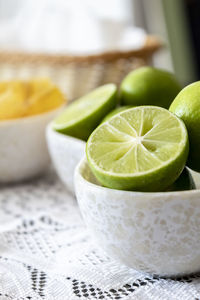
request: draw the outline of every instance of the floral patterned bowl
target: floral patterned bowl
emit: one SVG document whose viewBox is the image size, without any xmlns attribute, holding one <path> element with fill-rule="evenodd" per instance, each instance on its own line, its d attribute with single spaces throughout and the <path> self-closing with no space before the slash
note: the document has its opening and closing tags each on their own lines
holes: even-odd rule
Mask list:
<svg viewBox="0 0 200 300">
<path fill-rule="evenodd" d="M 92 235 L 99 245 L 112 257 L 120 261 L 131 268 L 145 272 L 166 276 L 179 275 L 200 271 L 200 189 L 188 191 L 148 193 L 139 192 L 123 191 L 106 188 L 99 185 L 92 175 L 85 159 L 78 164 L 75 173 L 75 184 L 76 194 L 83 217 Z M 199 187 L 200 175 L 195 174 L 195 178 Z"/>
<path fill-rule="evenodd" d="M 48 167 L 50 162 L 50 158 L 49 156 L 45 138 L 45 129 L 47 125 L 60 111 L 62 107 L 57 108 L 57 109 L 37 115 L 12 120 L 0 121 L 0 182 L 4 183 L 7 182 L 15 182 L 29 179 L 44 172 Z"/>
<path fill-rule="evenodd" d="M 47 128 L 46 133 L 47 142 L 50 155 L 55 168 L 57 173 L 61 180 L 66 186 L 69 191 L 74 195 L 74 184 L 73 180 L 74 172 L 76 166 L 84 155 L 85 151 L 85 142 L 79 139 L 56 132 L 52 127 L 52 124 L 50 123 Z"/>
</svg>

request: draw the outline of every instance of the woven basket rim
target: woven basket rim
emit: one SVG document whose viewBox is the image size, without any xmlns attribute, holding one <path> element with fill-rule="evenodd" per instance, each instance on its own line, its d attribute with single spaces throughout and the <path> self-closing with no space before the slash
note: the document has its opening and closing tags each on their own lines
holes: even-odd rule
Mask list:
<svg viewBox="0 0 200 300">
<path fill-rule="evenodd" d="M 70 63 L 92 63 L 100 61 L 103 62 L 108 62 L 115 61 L 121 59 L 127 59 L 132 57 L 139 58 L 149 59 L 156 52 L 163 47 L 163 44 L 158 37 L 149 35 L 146 39 L 144 46 L 138 49 L 131 50 L 125 51 L 111 51 L 93 55 L 83 56 L 64 55 L 56 54 L 34 53 L 21 52 L 13 51 L 0 51 L 0 63 L 8 63 L 12 64 L 21 63 L 36 63 L 53 64 L 57 64 L 62 65 Z"/>
</svg>

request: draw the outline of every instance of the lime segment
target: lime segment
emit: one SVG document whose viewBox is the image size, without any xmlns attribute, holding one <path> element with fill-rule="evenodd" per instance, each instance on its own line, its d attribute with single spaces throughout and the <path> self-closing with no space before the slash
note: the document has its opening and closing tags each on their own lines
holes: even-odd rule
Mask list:
<svg viewBox="0 0 200 300">
<path fill-rule="evenodd" d="M 53 124 L 53 128 L 57 131 L 85 140 L 86 140 L 91 133 L 96 127 L 100 122 L 104 116 L 108 114 L 111 110 L 115 108 L 116 104 L 116 97 L 117 89 L 114 84 L 108 84 L 98 88 L 86 95 L 75 101 L 70 105 L 66 108 L 64 112 L 54 120 Z"/>
<path fill-rule="evenodd" d="M 116 115 L 109 120 L 98 127 L 91 135 L 87 143 L 86 151 L 89 165 L 99 181 L 104 185 L 111 188 L 142 191 L 161 191 L 170 186 L 179 176 L 185 165 L 188 153 L 188 138 L 187 131 L 184 124 L 181 120 L 165 109 L 159 107 L 149 106 L 141 106 L 135 108 L 129 109 Z"/>
</svg>

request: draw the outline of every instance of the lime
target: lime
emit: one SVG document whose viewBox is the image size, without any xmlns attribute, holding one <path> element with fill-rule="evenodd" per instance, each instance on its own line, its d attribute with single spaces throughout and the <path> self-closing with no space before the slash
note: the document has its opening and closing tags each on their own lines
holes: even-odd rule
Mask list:
<svg viewBox="0 0 200 300">
<path fill-rule="evenodd" d="M 131 105 L 135 106 L 142 105 L 153 105 L 168 108 L 174 99 L 181 89 L 181 87 L 179 83 L 173 74 L 169 72 L 163 70 L 150 67 L 142 67 L 131 72 L 125 77 L 121 84 L 119 97 L 122 105 Z"/>
<path fill-rule="evenodd" d="M 142 191 L 163 191 L 173 183 L 178 177 L 184 168 L 188 154 L 188 137 L 186 128 L 183 122 L 173 114 L 167 110 L 159 107 L 151 106 L 141 106 L 132 108 L 118 114 L 96 128 L 89 138 L 86 147 L 87 158 L 91 169 L 101 184 L 107 187 L 116 189 Z"/>
<path fill-rule="evenodd" d="M 110 113 L 106 115 L 104 119 L 103 118 L 102 123 L 108 120 L 115 115 L 125 110 L 133 107 L 134 106 L 130 106 L 126 105 L 128 106 L 122 106 L 118 107 L 110 112 Z"/>
<path fill-rule="evenodd" d="M 185 87 L 177 96 L 173 102 L 170 107 L 170 111 L 175 114 L 183 120 L 187 128 L 189 137 L 190 149 L 189 156 L 187 164 L 190 168 L 196 171 L 200 172 L 200 81 L 199 81 Z"/>
<path fill-rule="evenodd" d="M 184 168 L 181 174 L 178 178 L 167 190 L 168 191 L 176 191 L 191 190 L 196 189 L 196 187 L 195 183 L 191 174 L 187 168 Z"/>
<path fill-rule="evenodd" d="M 117 91 L 116 85 L 112 84 L 107 84 L 96 89 L 84 96 L 75 101 L 71 104 L 55 119 L 53 123 L 53 127 L 56 131 L 85 140 L 88 138 L 91 133 L 97 126 L 101 121 L 104 116 L 108 114 L 111 110 L 115 108 L 117 101 L 116 97 Z"/>
</svg>

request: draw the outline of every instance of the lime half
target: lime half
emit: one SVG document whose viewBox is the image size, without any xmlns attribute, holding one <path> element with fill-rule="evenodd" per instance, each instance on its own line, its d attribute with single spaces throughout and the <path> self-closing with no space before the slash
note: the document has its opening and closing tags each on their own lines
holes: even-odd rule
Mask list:
<svg viewBox="0 0 200 300">
<path fill-rule="evenodd" d="M 183 122 L 176 116 L 165 109 L 153 106 L 140 106 L 125 111 L 118 114 L 99 126 L 91 135 L 87 143 L 86 151 L 88 162 L 94 174 L 100 182 L 102 184 L 107 187 L 117 189 L 141 191 L 162 191 L 167 189 L 178 177 L 184 168 L 188 154 L 188 137 L 186 128 Z"/>
<path fill-rule="evenodd" d="M 101 121 L 105 115 L 115 108 L 117 102 L 116 98 L 117 90 L 116 85 L 112 84 L 107 84 L 96 89 L 91 92 L 75 101 L 64 110 L 61 115 L 56 118 L 53 123 L 53 129 L 62 133 L 79 138 L 85 140 L 88 138 L 91 133 L 97 126 Z"/>
</svg>

